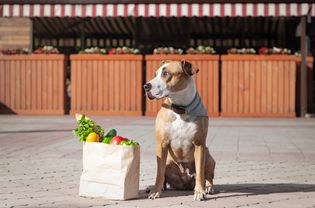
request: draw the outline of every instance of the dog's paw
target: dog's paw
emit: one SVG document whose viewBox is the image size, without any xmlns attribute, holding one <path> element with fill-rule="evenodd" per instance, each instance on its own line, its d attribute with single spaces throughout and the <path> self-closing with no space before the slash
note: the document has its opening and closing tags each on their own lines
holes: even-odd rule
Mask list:
<svg viewBox="0 0 315 208">
<path fill-rule="evenodd" d="M 206 194 L 211 194 L 211 195 L 215 193 L 214 186 L 212 185 L 210 186 L 206 186 L 206 191 L 205 189 Z"/>
<path fill-rule="evenodd" d="M 195 191 L 194 194 L 194 200 L 197 201 L 202 201 L 207 199 L 207 197 L 205 191 Z"/>
<path fill-rule="evenodd" d="M 147 193 L 150 193 L 152 189 L 153 191 L 154 187 L 153 185 L 149 186 L 145 189 L 146 194 Z"/>
<path fill-rule="evenodd" d="M 152 199 L 160 198 L 162 190 L 159 190 L 154 187 L 156 186 L 149 186 L 146 190 L 146 191 L 148 194 L 148 198 L 154 200 Z"/>
<path fill-rule="evenodd" d="M 152 199 L 153 201 L 153 199 L 160 198 L 161 194 L 161 192 L 155 191 L 150 191 L 150 193 L 148 195 L 148 199 Z"/>
</svg>

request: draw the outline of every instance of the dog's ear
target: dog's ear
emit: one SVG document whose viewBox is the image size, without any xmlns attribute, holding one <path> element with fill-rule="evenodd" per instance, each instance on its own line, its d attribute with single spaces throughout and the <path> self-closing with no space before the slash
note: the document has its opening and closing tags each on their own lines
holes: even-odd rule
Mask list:
<svg viewBox="0 0 315 208">
<path fill-rule="evenodd" d="M 197 66 L 191 64 L 191 63 L 184 60 L 181 61 L 181 66 L 183 71 L 187 76 L 191 76 L 197 73 L 198 73 L 199 69 Z"/>
</svg>

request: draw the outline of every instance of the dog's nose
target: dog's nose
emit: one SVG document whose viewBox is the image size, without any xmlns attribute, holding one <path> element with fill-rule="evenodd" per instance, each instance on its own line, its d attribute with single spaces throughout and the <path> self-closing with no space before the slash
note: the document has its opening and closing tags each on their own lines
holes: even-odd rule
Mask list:
<svg viewBox="0 0 315 208">
<path fill-rule="evenodd" d="M 147 92 L 151 90 L 152 86 L 150 83 L 147 83 L 143 86 L 145 91 Z"/>
</svg>

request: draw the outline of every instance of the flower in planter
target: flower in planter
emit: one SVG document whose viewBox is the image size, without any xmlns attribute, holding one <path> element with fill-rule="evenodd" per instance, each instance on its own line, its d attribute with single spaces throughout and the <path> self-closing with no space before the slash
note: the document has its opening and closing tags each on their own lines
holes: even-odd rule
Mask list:
<svg viewBox="0 0 315 208">
<path fill-rule="evenodd" d="M 109 50 L 108 54 L 116 54 L 116 50 L 117 49 L 113 48 Z"/>
<path fill-rule="evenodd" d="M 272 53 L 275 54 L 281 54 L 282 50 L 282 49 L 275 47 L 272 48 Z"/>
<path fill-rule="evenodd" d="M 134 49 L 133 52 L 135 54 L 140 54 L 140 50 L 138 49 Z"/>
<path fill-rule="evenodd" d="M 58 49 L 52 46 L 43 46 L 45 47 L 41 47 L 37 49 L 32 53 L 34 54 L 59 54 L 59 53 Z"/>
<path fill-rule="evenodd" d="M 118 47 L 117 49 L 116 47 L 116 54 L 123 54 L 125 52 L 121 49 L 123 48 Z"/>
<path fill-rule="evenodd" d="M 259 54 L 269 54 L 269 48 L 265 47 L 263 47 L 259 49 Z"/>
<path fill-rule="evenodd" d="M 271 54 L 283 54 L 281 55 L 285 54 L 287 55 L 291 54 L 291 50 L 286 48 L 278 48 L 276 47 L 270 48 L 263 47 L 259 49 L 259 54 L 266 54 L 264 55 Z"/>
<path fill-rule="evenodd" d="M 229 54 L 237 54 L 237 48 L 230 48 L 232 49 L 228 49 L 227 52 Z"/>
<path fill-rule="evenodd" d="M 186 50 L 186 53 L 189 54 L 214 54 L 217 52 L 214 50 L 215 49 L 209 46 L 203 46 L 201 45 L 196 48 L 191 47 Z"/>
<path fill-rule="evenodd" d="M 291 50 L 286 48 L 285 48 L 282 50 L 283 54 L 291 54 Z"/>
<path fill-rule="evenodd" d="M 153 50 L 153 54 L 182 54 L 183 52 L 183 50 L 179 48 L 180 49 L 176 49 L 172 47 L 159 47 L 161 48 L 156 48 Z"/>
<path fill-rule="evenodd" d="M 27 54 L 29 53 L 28 48 L 18 48 L 14 49 L 1 49 L 0 52 L 1 54 L 6 55 L 10 55 L 23 54 Z"/>
<path fill-rule="evenodd" d="M 78 53 L 82 54 L 105 54 L 107 53 L 106 49 L 104 49 L 96 47 L 90 47 L 92 48 L 88 48 L 83 50 Z"/>
<path fill-rule="evenodd" d="M 138 54 L 140 53 L 139 49 L 126 47 L 116 47 L 118 48 L 113 48 L 109 50 L 109 54 Z"/>
<path fill-rule="evenodd" d="M 297 51 L 293 54 L 296 56 L 301 56 L 301 51 Z"/>
<path fill-rule="evenodd" d="M 227 52 L 229 54 L 256 54 L 256 50 L 253 48 L 243 48 L 239 49 L 235 48 L 230 48 L 232 49 L 228 49 Z"/>
</svg>

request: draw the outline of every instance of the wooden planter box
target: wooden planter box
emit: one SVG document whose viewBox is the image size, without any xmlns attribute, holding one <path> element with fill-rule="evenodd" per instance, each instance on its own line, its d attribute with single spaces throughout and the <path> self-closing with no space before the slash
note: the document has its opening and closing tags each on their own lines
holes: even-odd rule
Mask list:
<svg viewBox="0 0 315 208">
<path fill-rule="evenodd" d="M 194 76 L 197 88 L 198 91 L 208 112 L 209 116 L 219 116 L 219 55 L 145 55 L 146 65 L 146 81 L 150 80 L 154 77 L 154 73 L 158 68 L 163 60 L 171 60 L 178 61 L 185 60 L 197 65 L 199 68 L 199 72 Z M 146 99 L 146 109 L 145 114 L 149 116 L 155 116 L 160 109 L 164 99 L 158 100 L 160 101 Z"/>
<path fill-rule="evenodd" d="M 0 56 L 0 113 L 32 114 L 65 114 L 65 62 L 66 60 L 64 55 L 37 55 L 4 55 Z"/>
<path fill-rule="evenodd" d="M 98 115 L 142 115 L 142 101 L 143 97 L 142 90 L 142 65 L 143 55 L 104 55 L 84 54 L 70 55 L 71 63 L 71 114 L 80 113 Z"/>
<path fill-rule="evenodd" d="M 296 71 L 296 57 L 287 55 L 221 55 L 222 65 L 221 88 L 221 116 L 243 116 L 266 117 L 296 117 L 295 109 Z"/>
</svg>

